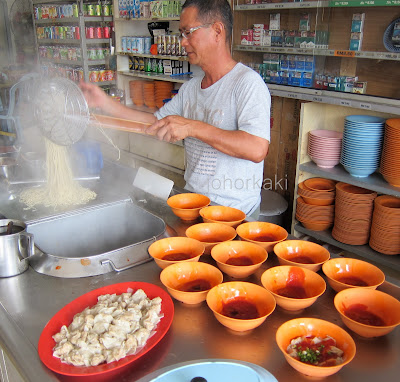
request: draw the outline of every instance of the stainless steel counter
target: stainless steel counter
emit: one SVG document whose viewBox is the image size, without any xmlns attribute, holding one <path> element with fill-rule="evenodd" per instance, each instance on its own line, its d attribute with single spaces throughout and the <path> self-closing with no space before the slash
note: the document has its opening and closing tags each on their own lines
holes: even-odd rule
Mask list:
<svg viewBox="0 0 400 382">
<path fill-rule="evenodd" d="M 300 374 L 289 366 L 275 343 L 275 331 L 282 323 L 290 319 L 302 316 L 323 318 L 344 327 L 333 305 L 334 291 L 328 287 L 323 296 L 311 307 L 298 314 L 292 314 L 284 311 L 278 307 L 263 325 L 248 333 L 238 334 L 231 331 L 219 324 L 205 303 L 195 306 L 188 306 L 174 300 L 175 314 L 170 330 L 157 346 L 141 358 L 133 363 L 127 372 L 117 379 L 122 382 L 135 381 L 147 374 L 163 367 L 186 361 L 214 358 L 236 359 L 258 364 L 274 374 L 279 381 L 310 381 L 307 377 Z M 57 278 L 36 273 L 32 268 L 18 276 L 0 279 L 0 344 L 25 381 L 66 381 L 71 379 L 54 374 L 42 364 L 37 353 L 37 345 L 42 330 L 51 317 L 72 300 L 85 293 L 103 286 L 128 281 L 144 281 L 163 287 L 159 280 L 160 268 L 152 261 L 119 273 L 113 272 L 102 275 L 84 278 L 70 279 Z M 351 332 L 357 346 L 357 352 L 354 360 L 337 374 L 325 379 L 329 382 L 360 381 L 366 382 L 381 380 L 386 382 L 397 381 L 400 374 L 400 327 L 387 336 L 376 339 L 364 339 Z M 187 225 L 174 216 L 166 204 L 158 201 L 148 195 L 136 192 L 130 194 L 137 204 L 163 218 L 168 226 L 167 230 L 170 235 L 176 233 L 183 235 Z M 260 277 L 264 270 L 277 264 L 275 255 L 271 254 L 269 258 L 258 272 L 246 280 L 260 284 Z M 385 283 L 380 289 L 400 298 L 400 288 Z M 208 256 L 204 261 L 213 262 Z M 230 280 L 225 275 L 225 281 Z"/>
</svg>

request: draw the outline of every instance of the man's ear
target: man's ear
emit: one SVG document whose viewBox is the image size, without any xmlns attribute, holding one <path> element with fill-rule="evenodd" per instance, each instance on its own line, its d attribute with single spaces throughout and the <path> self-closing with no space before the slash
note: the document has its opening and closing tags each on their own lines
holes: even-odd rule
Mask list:
<svg viewBox="0 0 400 382">
<path fill-rule="evenodd" d="M 224 40 L 225 40 L 225 30 L 224 26 L 222 22 L 215 22 L 213 26 L 213 28 L 216 34 L 216 39 L 217 41 L 221 39 Z"/>
</svg>

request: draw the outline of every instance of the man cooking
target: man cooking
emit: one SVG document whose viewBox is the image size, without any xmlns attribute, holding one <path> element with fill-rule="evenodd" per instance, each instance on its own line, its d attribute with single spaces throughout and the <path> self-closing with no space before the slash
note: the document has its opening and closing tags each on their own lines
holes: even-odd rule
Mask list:
<svg viewBox="0 0 400 382">
<path fill-rule="evenodd" d="M 204 72 L 204 76 L 196 76 L 182 86 L 176 96 L 154 114 L 136 111 L 114 101 L 95 85 L 82 83 L 81 88 L 91 107 L 100 107 L 105 113 L 122 118 L 151 123 L 146 132 L 168 142 L 184 140 L 185 154 L 185 189 L 209 196 L 212 201 L 218 204 L 237 208 L 257 219 L 261 200 L 261 190 L 263 179 L 263 161 L 268 152 L 270 136 L 270 95 L 267 87 L 259 75 L 249 68 L 233 60 L 230 51 L 233 23 L 233 16 L 228 0 L 188 0 L 183 4 L 179 28 L 190 64 L 199 66 Z"/>
</svg>

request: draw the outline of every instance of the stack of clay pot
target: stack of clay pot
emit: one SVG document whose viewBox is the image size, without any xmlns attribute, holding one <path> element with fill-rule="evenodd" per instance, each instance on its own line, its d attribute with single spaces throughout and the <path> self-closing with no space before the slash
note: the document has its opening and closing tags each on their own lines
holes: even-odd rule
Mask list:
<svg viewBox="0 0 400 382">
<path fill-rule="evenodd" d="M 297 197 L 296 210 L 296 219 L 301 222 L 303 226 L 309 229 L 317 231 L 326 230 L 332 226 L 334 219 L 335 184 L 335 182 L 331 180 L 322 178 L 311 178 L 299 183 L 298 188 L 299 199 Z"/>
<path fill-rule="evenodd" d="M 143 106 L 144 104 L 143 81 L 141 80 L 131 80 L 133 81 L 129 81 L 130 93 L 130 98 L 131 98 L 134 105 L 139 106 Z"/>
<path fill-rule="evenodd" d="M 157 107 L 160 108 L 164 105 L 164 100 L 166 99 L 170 99 L 171 97 L 171 93 L 174 87 L 173 83 L 171 82 L 159 81 L 155 81 L 155 102 Z"/>
<path fill-rule="evenodd" d="M 393 196 L 383 195 L 376 198 L 374 202 L 374 210 L 372 220 L 371 232 L 369 242 L 370 247 L 379 252 L 388 255 L 395 255 L 400 254 L 400 198 L 395 197 Z"/>
<path fill-rule="evenodd" d="M 396 187 L 400 187 L 400 119 L 387 119 L 386 122 L 384 140 L 380 166 L 380 171 L 386 181 L 392 185 Z"/>
<path fill-rule="evenodd" d="M 155 90 L 155 82 L 153 81 L 146 81 L 143 83 L 143 87 L 144 103 L 145 105 L 150 108 L 154 108 L 156 107 Z"/>
<path fill-rule="evenodd" d="M 332 232 L 332 237 L 340 242 L 352 245 L 363 245 L 368 243 L 369 239 L 374 201 L 377 196 L 376 192 L 341 182 L 336 184 L 335 214 L 334 225 Z"/>
</svg>

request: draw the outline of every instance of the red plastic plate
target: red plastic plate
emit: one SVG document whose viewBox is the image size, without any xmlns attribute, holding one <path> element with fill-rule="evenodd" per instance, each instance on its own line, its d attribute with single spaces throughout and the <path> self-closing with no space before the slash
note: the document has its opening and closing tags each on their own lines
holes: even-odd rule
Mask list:
<svg viewBox="0 0 400 382">
<path fill-rule="evenodd" d="M 150 283 L 140 282 L 126 282 L 107 286 L 94 290 L 79 297 L 68 304 L 52 317 L 43 330 L 39 339 L 38 348 L 39 357 L 46 366 L 53 371 L 60 374 L 70 376 L 88 376 L 103 375 L 109 372 L 114 372 L 125 367 L 140 358 L 150 350 L 164 337 L 171 325 L 174 313 L 174 306 L 169 294 L 159 287 Z M 89 306 L 94 306 L 97 302 L 97 297 L 101 295 L 117 293 L 116 294 L 126 293 L 129 288 L 135 291 L 141 288 L 151 300 L 156 297 L 161 297 L 162 301 L 161 310 L 163 317 L 158 324 L 156 328 L 156 333 L 149 338 L 146 344 L 138 353 L 131 355 L 112 363 L 106 363 L 96 366 L 84 367 L 86 366 L 75 366 L 62 363 L 59 359 L 53 356 L 53 349 L 56 344 L 52 336 L 60 331 L 62 325 L 69 326 L 73 319 L 74 315 L 82 311 Z"/>
</svg>

